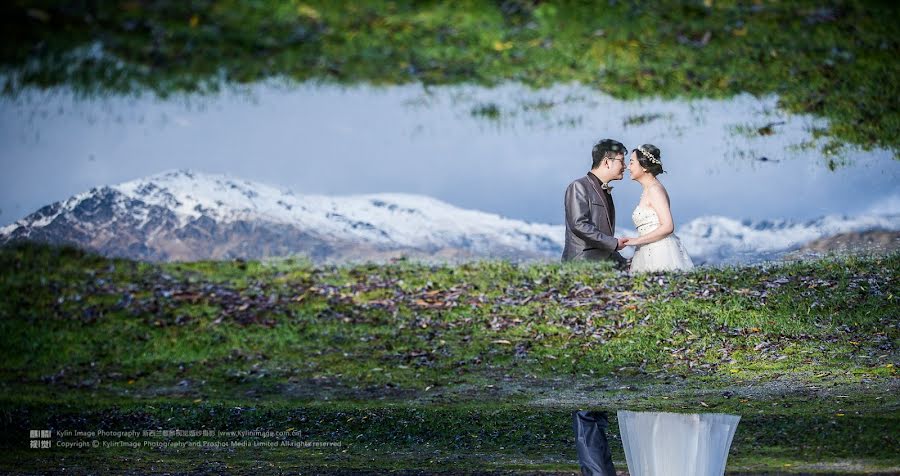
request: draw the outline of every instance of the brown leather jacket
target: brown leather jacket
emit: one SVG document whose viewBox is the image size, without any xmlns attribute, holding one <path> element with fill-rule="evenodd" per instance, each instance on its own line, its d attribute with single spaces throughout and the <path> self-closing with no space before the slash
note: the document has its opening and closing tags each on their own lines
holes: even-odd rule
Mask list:
<svg viewBox="0 0 900 476">
<path fill-rule="evenodd" d="M 565 194 L 565 244 L 562 257 L 563 261 L 582 259 L 589 260 L 610 260 L 623 267 L 627 261 L 616 250 L 619 241 L 614 237 L 615 227 L 614 205 L 611 196 L 602 191 L 600 181 L 593 177 L 589 174 L 574 181 L 567 187 Z"/>
</svg>

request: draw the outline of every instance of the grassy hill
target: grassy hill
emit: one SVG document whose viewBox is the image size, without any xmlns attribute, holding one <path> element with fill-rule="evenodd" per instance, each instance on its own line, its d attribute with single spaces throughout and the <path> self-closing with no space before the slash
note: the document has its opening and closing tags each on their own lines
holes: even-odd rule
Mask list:
<svg viewBox="0 0 900 476">
<path fill-rule="evenodd" d="M 764 267 L 701 269 L 685 274 L 649 274 L 630 277 L 599 263 L 515 265 L 504 262 L 482 262 L 456 266 L 431 266 L 400 261 L 394 264 L 317 267 L 301 260 L 202 262 L 157 264 L 105 258 L 75 249 L 26 243 L 0 248 L 0 347 L 2 359 L 0 418 L 4 423 L 2 469 L 94 468 L 155 470 L 256 472 L 269 467 L 324 470 L 520 470 L 568 473 L 577 470 L 570 416 L 575 408 L 611 411 L 614 460 L 625 469 L 614 410 L 633 409 L 734 413 L 742 416 L 729 461 L 729 471 L 867 472 L 900 470 L 896 451 L 900 421 L 897 368 L 900 255 L 837 258 Z M 303 447 L 102 447 L 107 441 L 143 441 L 149 438 L 98 437 L 101 448 L 28 450 L 29 428 L 64 430 L 190 429 L 228 431 L 260 430 L 302 432 L 288 437 L 152 436 L 153 441 L 305 442 Z M 74 442 L 80 438 L 64 437 L 53 442 Z"/>
</svg>

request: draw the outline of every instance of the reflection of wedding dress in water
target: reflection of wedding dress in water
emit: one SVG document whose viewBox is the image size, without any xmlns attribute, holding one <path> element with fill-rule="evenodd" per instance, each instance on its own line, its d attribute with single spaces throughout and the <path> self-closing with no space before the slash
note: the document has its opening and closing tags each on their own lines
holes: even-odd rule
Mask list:
<svg viewBox="0 0 900 476">
<path fill-rule="evenodd" d="M 630 272 L 641 272 L 675 270 L 689 270 L 693 268 L 693 263 L 678 237 L 673 233 L 655 242 L 637 246 L 631 264 Z M 648 234 L 659 226 L 659 220 L 655 211 L 651 208 L 638 205 L 632 215 L 634 223 L 640 236 Z"/>
<path fill-rule="evenodd" d="M 617 416 L 630 476 L 723 476 L 729 451 L 740 416 L 723 414 L 682 414 L 674 413 L 618 411 Z"/>
</svg>

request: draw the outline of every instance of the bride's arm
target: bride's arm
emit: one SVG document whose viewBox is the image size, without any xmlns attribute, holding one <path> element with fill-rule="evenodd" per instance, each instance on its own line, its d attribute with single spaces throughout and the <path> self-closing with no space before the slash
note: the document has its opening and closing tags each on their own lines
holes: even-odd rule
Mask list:
<svg viewBox="0 0 900 476">
<path fill-rule="evenodd" d="M 656 213 L 660 223 L 658 227 L 646 235 L 631 239 L 627 243 L 628 246 L 637 245 L 642 245 L 654 242 L 662 239 L 674 232 L 674 224 L 670 209 L 667 195 L 662 187 L 653 187 L 648 190 L 648 196 L 650 204 Z"/>
</svg>

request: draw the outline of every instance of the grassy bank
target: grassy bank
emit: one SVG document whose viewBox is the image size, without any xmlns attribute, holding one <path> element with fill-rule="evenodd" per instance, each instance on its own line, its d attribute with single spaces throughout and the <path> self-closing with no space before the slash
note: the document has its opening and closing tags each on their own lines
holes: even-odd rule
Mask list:
<svg viewBox="0 0 900 476">
<path fill-rule="evenodd" d="M 630 278 L 601 264 L 540 264 L 523 266 L 491 261 L 450 267 L 404 263 L 322 268 L 295 260 L 154 264 L 102 258 L 71 248 L 21 245 L 0 250 L 0 348 L 3 355 L 1 417 L 6 426 L 4 467 L 90 467 L 97 462 L 119 468 L 149 466 L 201 471 L 210 459 L 244 472 L 274 460 L 285 467 L 362 469 L 395 468 L 542 469 L 562 472 L 575 470 L 570 411 L 580 408 L 661 410 L 734 413 L 743 416 L 729 462 L 731 471 L 863 472 L 897 470 L 898 386 L 898 256 L 832 259 L 760 268 L 700 269 L 688 274 L 651 274 Z M 176 428 L 301 430 L 310 441 L 341 443 L 332 448 L 131 449 L 26 451 L 27 429 L 46 427 L 69 430 Z M 615 458 L 625 466 L 620 441 L 613 439 Z"/>
<path fill-rule="evenodd" d="M 414 82 L 429 84 L 521 82 L 535 87 L 577 81 L 618 97 L 728 97 L 739 93 L 778 94 L 784 109 L 823 116 L 831 121 L 827 129 L 814 131 L 815 136 L 828 136 L 825 152 L 834 153 L 844 143 L 897 150 L 900 139 L 898 37 L 900 10 L 889 2 L 850 1 L 800 2 L 663 1 L 659 2 L 538 2 L 524 0 L 453 2 L 321 2 L 253 2 L 208 0 L 197 2 L 90 2 L 64 4 L 42 1 L 18 1 L 2 6 L 0 64 L 8 76 L 3 91 L 14 95 L 23 87 L 68 85 L 83 93 L 152 91 L 161 95 L 218 89 L 225 83 L 248 83 L 272 77 L 352 83 L 400 84 Z M 544 111 L 554 104 L 535 105 Z"/>
</svg>

